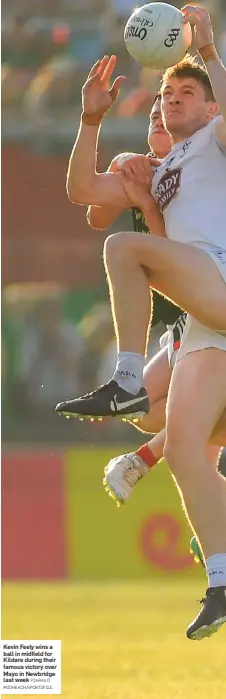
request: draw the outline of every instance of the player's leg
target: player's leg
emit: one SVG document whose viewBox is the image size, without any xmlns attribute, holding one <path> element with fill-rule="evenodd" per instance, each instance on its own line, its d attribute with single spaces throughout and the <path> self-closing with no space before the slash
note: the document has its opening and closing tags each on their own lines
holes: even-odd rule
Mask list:
<svg viewBox="0 0 226 699">
<path fill-rule="evenodd" d="M 222 414 L 222 415 L 213 431 L 212 435 L 211 436 L 211 442 L 212 444 L 216 444 L 218 443 L 225 447 L 226 445 L 226 408 Z"/>
<path fill-rule="evenodd" d="M 148 415 L 142 413 L 142 417 L 132 424 L 142 431 L 152 433 L 158 433 L 165 425 L 165 411 L 166 397 L 168 390 L 172 370 L 169 361 L 169 355 L 168 346 L 164 346 L 147 364 L 144 369 L 144 386 L 147 391 L 149 400 L 148 411 Z"/>
<path fill-rule="evenodd" d="M 186 245 L 163 238 L 127 232 L 109 236 L 105 242 L 104 259 L 109 283 L 116 334 L 119 351 L 127 351 L 144 354 L 146 349 L 147 330 L 151 312 L 151 299 L 149 291 L 149 285 L 161 292 L 183 308 L 200 322 L 214 329 L 226 331 L 226 284 L 216 265 L 207 253 L 190 245 Z"/>
<path fill-rule="evenodd" d="M 104 258 L 108 279 L 119 354 L 117 365 L 113 380 L 88 396 L 59 404 L 56 410 L 67 415 L 102 416 L 125 415 L 132 420 L 134 416 L 140 417 L 149 411 L 149 402 L 143 384 L 143 374 L 149 322 L 151 315 L 151 298 L 149 285 L 169 297 L 205 325 L 226 333 L 226 286 L 223 276 L 224 267 L 222 262 L 222 275 L 218 268 L 219 260 L 215 264 L 208 253 L 194 247 L 162 238 L 133 233 L 119 233 L 107 238 L 105 243 Z"/>
<path fill-rule="evenodd" d="M 168 397 L 167 412 L 167 433 L 164 453 L 174 476 L 190 522 L 200 541 L 205 557 L 210 589 L 200 614 L 188 630 L 188 637 L 199 638 L 210 634 L 220 626 L 222 617 L 226 622 L 226 604 L 225 600 L 226 580 L 226 480 L 212 466 L 206 455 L 206 447 L 212 433 L 226 405 L 226 384 L 222 379 L 226 374 L 226 353 L 215 348 L 189 353 L 177 362 L 173 373 Z"/>
<path fill-rule="evenodd" d="M 165 424 L 165 413 L 166 397 L 155 403 L 151 401 L 161 394 L 164 387 L 169 384 L 169 378 L 177 357 L 185 324 L 179 319 L 167 337 L 168 343 L 167 348 L 156 356 L 146 367 L 144 382 L 148 391 L 151 407 L 148 415 L 138 423 L 139 428 L 152 433 L 161 428 L 161 432 L 157 434 L 147 443 L 135 452 L 118 456 L 111 459 L 105 469 L 104 484 L 107 490 L 116 500 L 122 503 L 129 499 L 139 479 L 149 473 L 151 468 L 162 458 L 163 449 L 165 438 L 165 432 L 163 428 Z M 208 456 L 211 462 L 216 466 L 219 447 L 208 445 Z M 197 342 L 197 329 L 193 322 L 189 327 L 188 342 Z M 204 344 L 215 341 L 215 336 L 204 333 L 202 326 L 198 326 L 198 331 L 202 330 Z M 224 444 L 226 439 L 226 430 L 223 440 L 217 439 L 218 431 L 216 427 L 213 444 Z M 198 334 L 198 345 L 200 345 L 200 338 Z"/>
<path fill-rule="evenodd" d="M 166 396 L 165 398 L 161 399 L 150 405 L 149 413 L 140 419 L 138 420 L 131 420 L 130 424 L 140 431 L 144 433 L 155 434 L 161 431 L 165 423 Z M 125 418 L 126 422 L 128 420 Z"/>
<path fill-rule="evenodd" d="M 136 428 L 144 433 L 155 434 L 163 429 L 165 422 L 165 418 L 167 395 L 165 397 L 154 403 L 150 405 L 150 409 L 148 414 L 140 420 L 136 422 L 132 421 L 131 424 Z M 218 423 L 214 429 L 210 441 L 212 445 L 220 445 L 226 448 L 226 409 L 223 414 Z M 149 392 L 147 382 L 144 381 L 144 384 L 147 389 L 149 397 Z"/>
<path fill-rule="evenodd" d="M 169 357 L 168 346 L 164 346 L 150 361 L 146 366 L 144 370 L 144 384 L 147 390 L 150 403 L 149 414 L 133 425 L 142 431 L 147 431 L 155 435 L 146 447 L 141 447 L 144 453 L 141 455 L 140 450 L 127 454 L 115 457 L 108 463 L 105 469 L 105 474 L 103 482 L 105 488 L 109 495 L 114 498 L 119 505 L 125 503 L 131 495 L 136 485 L 141 478 L 149 473 L 151 469 L 163 456 L 163 449 L 165 441 L 165 418 L 166 396 L 168 392 L 171 374 L 171 368 L 169 362 Z M 142 455 L 146 457 L 142 460 Z"/>
<path fill-rule="evenodd" d="M 183 493 L 185 504 L 191 513 L 192 525 L 199 537 L 206 557 L 212 555 L 217 545 L 226 549 L 226 512 L 224 508 L 226 504 L 226 483 L 212 468 L 209 461 L 206 457 L 206 449 L 212 433 L 226 405 L 226 382 L 222 381 L 222 376 L 226 376 L 226 352 L 212 348 L 190 353 L 180 359 L 175 366 L 168 395 L 167 408 L 166 440 L 164 454 Z M 200 502 L 200 492 L 202 497 Z"/>
<path fill-rule="evenodd" d="M 144 385 L 147 391 L 150 405 L 149 413 L 142 418 L 136 423 L 132 422 L 133 425 L 143 432 L 147 432 L 155 434 L 161 431 L 165 425 L 165 412 L 166 398 L 168 391 L 171 375 L 171 368 L 169 364 L 168 351 L 168 346 L 165 346 L 148 362 L 144 369 L 143 379 L 144 381 Z"/>
<path fill-rule="evenodd" d="M 207 457 L 212 464 L 212 466 L 220 471 L 220 458 L 222 451 L 222 447 L 217 446 L 214 444 L 209 444 L 207 450 Z M 197 538 L 193 535 L 190 541 L 190 551 L 193 556 L 195 561 L 199 563 L 205 568 L 205 562 L 202 550 Z M 226 434 L 225 437 L 226 439 Z"/>
<path fill-rule="evenodd" d="M 132 422 L 136 428 L 144 432 L 155 434 L 161 431 L 165 426 L 165 412 L 166 402 L 170 380 L 172 372 L 181 343 L 186 322 L 186 314 L 182 313 L 171 329 L 160 338 L 160 343 L 162 348 L 159 353 L 155 355 L 145 367 L 143 375 L 143 381 L 148 395 L 150 406 L 149 413 L 135 423 Z M 162 342 L 165 344 L 162 347 Z"/>
<path fill-rule="evenodd" d="M 149 474 L 154 465 L 158 463 L 162 458 L 165 441 L 165 412 L 167 396 L 151 405 L 149 413 L 145 418 L 138 423 L 140 429 L 153 434 L 160 426 L 161 430 L 156 434 L 146 443 L 134 452 L 120 455 L 112 458 L 105 468 L 105 474 L 103 482 L 106 491 L 115 499 L 118 504 L 124 504 L 130 497 L 139 480 L 144 476 Z M 224 424 L 222 417 L 214 431 L 214 435 L 211 435 L 210 442 L 207 447 L 207 457 L 216 469 L 218 463 L 218 459 L 221 448 L 218 444 L 226 445 L 226 428 L 223 433 Z M 152 396 L 156 398 L 158 394 L 158 383 L 155 384 L 154 362 L 152 360 L 147 366 L 147 370 L 145 380 L 149 396 L 149 400 Z M 161 353 L 161 358 L 156 354 L 157 366 L 161 366 L 165 353 Z M 167 368 L 165 365 L 165 379 L 167 384 Z M 171 370 L 169 366 L 168 371 L 168 378 Z M 152 393 L 152 385 L 156 389 Z M 161 373 L 160 375 L 160 386 L 161 384 Z M 177 351 L 173 354 L 177 355 Z"/>
</svg>

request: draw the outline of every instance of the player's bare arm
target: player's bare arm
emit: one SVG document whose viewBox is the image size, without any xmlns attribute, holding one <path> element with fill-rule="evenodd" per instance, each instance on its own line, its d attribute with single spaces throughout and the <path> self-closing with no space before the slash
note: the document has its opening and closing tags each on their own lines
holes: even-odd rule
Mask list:
<svg viewBox="0 0 226 699">
<path fill-rule="evenodd" d="M 116 175 L 121 181 L 127 197 L 130 202 L 130 206 L 137 207 L 142 210 L 148 227 L 154 235 L 165 237 L 165 226 L 163 218 L 159 210 L 158 204 L 150 193 L 152 174 L 151 166 L 146 156 L 138 155 L 133 155 L 128 159 L 122 159 L 120 165 L 116 171 Z M 113 212 L 112 207 L 89 207 L 97 223 L 98 216 L 103 226 L 103 220 L 112 222 L 113 216 Z M 117 216 L 117 210 L 115 210 L 115 219 Z M 155 163 L 159 162 L 155 158 Z"/>
<path fill-rule="evenodd" d="M 88 205 L 93 204 L 100 206 L 109 205 L 110 200 L 113 206 L 120 208 L 127 208 L 130 204 L 120 181 L 115 174 L 109 172 L 101 174 L 96 172 L 97 147 L 101 122 L 104 116 L 111 107 L 119 92 L 124 76 L 117 77 L 110 88 L 109 83 L 116 64 L 116 56 L 105 57 L 94 65 L 82 90 L 82 103 L 83 111 L 76 141 L 70 158 L 67 176 L 67 190 L 70 200 L 74 203 Z"/>
<path fill-rule="evenodd" d="M 150 194 L 150 183 L 146 179 L 145 174 L 143 180 L 143 181 L 138 182 L 129 174 L 122 169 L 117 175 L 121 180 L 125 191 L 130 200 L 132 206 L 140 208 L 143 212 L 146 223 L 149 229 L 155 236 L 166 237 L 164 219 L 154 198 Z"/>
<path fill-rule="evenodd" d="M 156 159 L 151 159 L 149 155 L 130 153 L 121 153 L 112 160 L 108 168 L 108 172 L 118 173 L 119 172 L 123 172 L 136 182 L 142 184 L 150 184 L 152 175 L 152 165 L 161 162 Z M 87 216 L 88 223 L 94 228 L 101 229 L 107 229 L 122 214 L 126 207 L 121 208 L 113 207 L 112 204 L 112 200 L 109 201 L 109 206 L 102 207 L 93 205 L 88 207 Z M 152 202 L 153 216 L 156 208 Z M 157 230 L 154 234 L 159 234 Z"/>
<path fill-rule="evenodd" d="M 206 65 L 215 98 L 222 116 L 216 117 L 215 126 L 216 139 L 220 145 L 226 146 L 226 70 L 218 55 L 215 47 L 212 27 L 210 17 L 206 8 L 187 5 L 181 9 L 186 22 L 190 22 L 194 27 L 194 39 L 195 45 L 203 60 Z"/>
<path fill-rule="evenodd" d="M 112 206 L 112 200 L 110 200 L 109 205 L 103 206 L 98 206 L 92 205 L 88 207 L 87 214 L 87 220 L 90 226 L 95 229 L 99 229 L 103 230 L 106 229 L 113 224 L 122 213 L 126 210 L 126 206 L 117 208 Z M 128 155 L 134 156 L 136 154 L 126 154 L 122 153 L 114 157 L 108 168 L 107 172 L 117 173 L 118 169 L 118 162 L 123 156 Z"/>
<path fill-rule="evenodd" d="M 152 178 L 152 166 L 147 158 L 144 166 L 141 167 L 140 181 L 144 179 L 144 187 L 140 186 L 139 191 L 135 190 L 131 201 L 119 173 L 107 172 L 102 174 L 96 173 L 96 156 L 98 139 L 101 121 L 117 96 L 123 76 L 119 76 L 114 82 L 112 88 L 109 88 L 109 81 L 115 67 L 116 58 L 112 56 L 111 58 L 105 57 L 92 68 L 82 91 L 83 113 L 77 139 L 70 159 L 67 180 L 67 189 L 70 200 L 75 203 L 94 205 L 99 207 L 111 205 L 121 211 L 132 206 L 137 206 L 148 211 L 149 221 L 153 210 L 153 220 L 152 231 L 158 235 L 163 235 L 163 224 L 154 199 L 149 192 Z"/>
<path fill-rule="evenodd" d="M 103 206 L 98 206 L 92 205 L 88 208 L 86 217 L 89 225 L 94 229 L 101 230 L 105 230 L 109 228 L 119 217 L 126 209 L 126 207 L 121 207 Z"/>
</svg>

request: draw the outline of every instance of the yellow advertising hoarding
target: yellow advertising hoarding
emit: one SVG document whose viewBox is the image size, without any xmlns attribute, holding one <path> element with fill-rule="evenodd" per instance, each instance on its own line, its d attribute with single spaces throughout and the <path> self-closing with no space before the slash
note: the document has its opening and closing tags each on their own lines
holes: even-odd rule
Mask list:
<svg viewBox="0 0 226 699">
<path fill-rule="evenodd" d="M 177 490 L 167 465 L 163 461 L 152 469 L 148 475 L 138 483 L 129 503 L 117 509 L 115 502 L 107 496 L 102 485 L 104 467 L 114 454 L 126 452 L 126 448 L 103 448 L 75 449 L 67 452 L 65 456 L 66 478 L 66 504 L 69 578 L 89 580 L 127 578 L 143 578 L 155 575 L 182 573 L 193 576 L 198 568 L 194 563 L 189 551 L 190 529 L 185 519 Z"/>
</svg>

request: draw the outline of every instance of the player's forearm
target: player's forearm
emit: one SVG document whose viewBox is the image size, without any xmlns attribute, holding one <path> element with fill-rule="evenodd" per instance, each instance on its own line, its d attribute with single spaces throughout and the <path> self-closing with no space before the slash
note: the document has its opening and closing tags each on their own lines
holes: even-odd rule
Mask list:
<svg viewBox="0 0 226 699">
<path fill-rule="evenodd" d="M 118 176 L 112 172 L 96 173 L 96 156 L 99 131 L 99 125 L 95 126 L 82 123 L 80 127 L 76 141 L 73 148 L 69 163 L 67 177 L 67 190 L 69 198 L 72 202 L 89 206 L 92 205 L 103 207 L 108 206 L 111 202 L 111 206 L 121 210 L 128 208 L 130 204 L 129 200 L 125 193 L 121 182 Z"/>
<path fill-rule="evenodd" d="M 154 198 L 151 196 L 142 208 L 146 223 L 148 227 L 152 234 L 162 237 L 166 237 L 165 226 L 163 217 L 159 210 L 159 208 Z"/>
<path fill-rule="evenodd" d="M 85 124 L 81 121 L 76 140 L 70 157 L 67 175 L 67 191 L 70 201 L 77 203 L 87 203 L 82 199 L 89 197 L 89 193 L 91 193 L 96 172 L 97 145 L 98 141 L 100 126 L 98 125 L 92 126 Z"/>
<path fill-rule="evenodd" d="M 226 70 L 219 58 L 218 60 L 209 60 L 206 65 L 211 82 L 213 90 L 214 95 L 216 100 L 219 105 L 219 109 L 225 121 L 226 121 Z"/>
<path fill-rule="evenodd" d="M 200 49 L 200 53 L 206 65 L 206 66 L 212 86 L 213 91 L 216 101 L 219 105 L 219 109 L 225 121 L 226 121 L 226 69 L 222 62 L 217 54 L 215 47 L 210 45 L 210 47 L 205 47 L 202 49 Z"/>
<path fill-rule="evenodd" d="M 110 206 L 102 207 L 93 205 L 88 207 L 87 214 L 87 220 L 90 226 L 95 229 L 102 229 L 102 230 L 106 229 L 116 221 L 118 217 L 122 214 L 126 207 L 121 208 L 111 207 Z"/>
</svg>

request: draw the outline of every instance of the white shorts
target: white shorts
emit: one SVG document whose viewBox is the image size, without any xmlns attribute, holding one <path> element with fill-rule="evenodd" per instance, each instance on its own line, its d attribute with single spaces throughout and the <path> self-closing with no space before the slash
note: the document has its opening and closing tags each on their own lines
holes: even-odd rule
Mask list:
<svg viewBox="0 0 226 699">
<path fill-rule="evenodd" d="M 226 284 L 226 251 L 222 250 L 217 251 L 215 250 L 213 251 L 208 251 L 208 253 L 217 267 L 222 277 Z"/>
<path fill-rule="evenodd" d="M 175 323 L 160 339 L 160 344 L 161 348 L 167 345 L 168 352 L 169 365 L 172 369 L 176 361 L 177 361 L 190 352 L 213 347 L 224 350 L 226 350 L 226 333 L 218 332 L 201 324 L 191 316 L 183 313 Z M 222 250 L 216 251 L 209 250 L 208 253 L 217 267 L 226 284 L 226 251 Z"/>
<path fill-rule="evenodd" d="M 183 357 L 187 355 L 188 353 L 201 350 L 212 347 L 226 351 L 226 335 L 211 329 L 203 325 L 191 316 L 188 314 L 185 326 L 181 342 L 180 347 L 176 355 L 175 361 L 179 361 Z"/>
<path fill-rule="evenodd" d="M 160 341 L 160 348 L 167 346 L 168 352 L 168 359 L 170 368 L 172 369 L 175 363 L 177 355 L 181 345 L 183 333 L 186 323 L 187 314 L 184 311 L 180 316 L 176 322 L 161 336 Z"/>
</svg>

